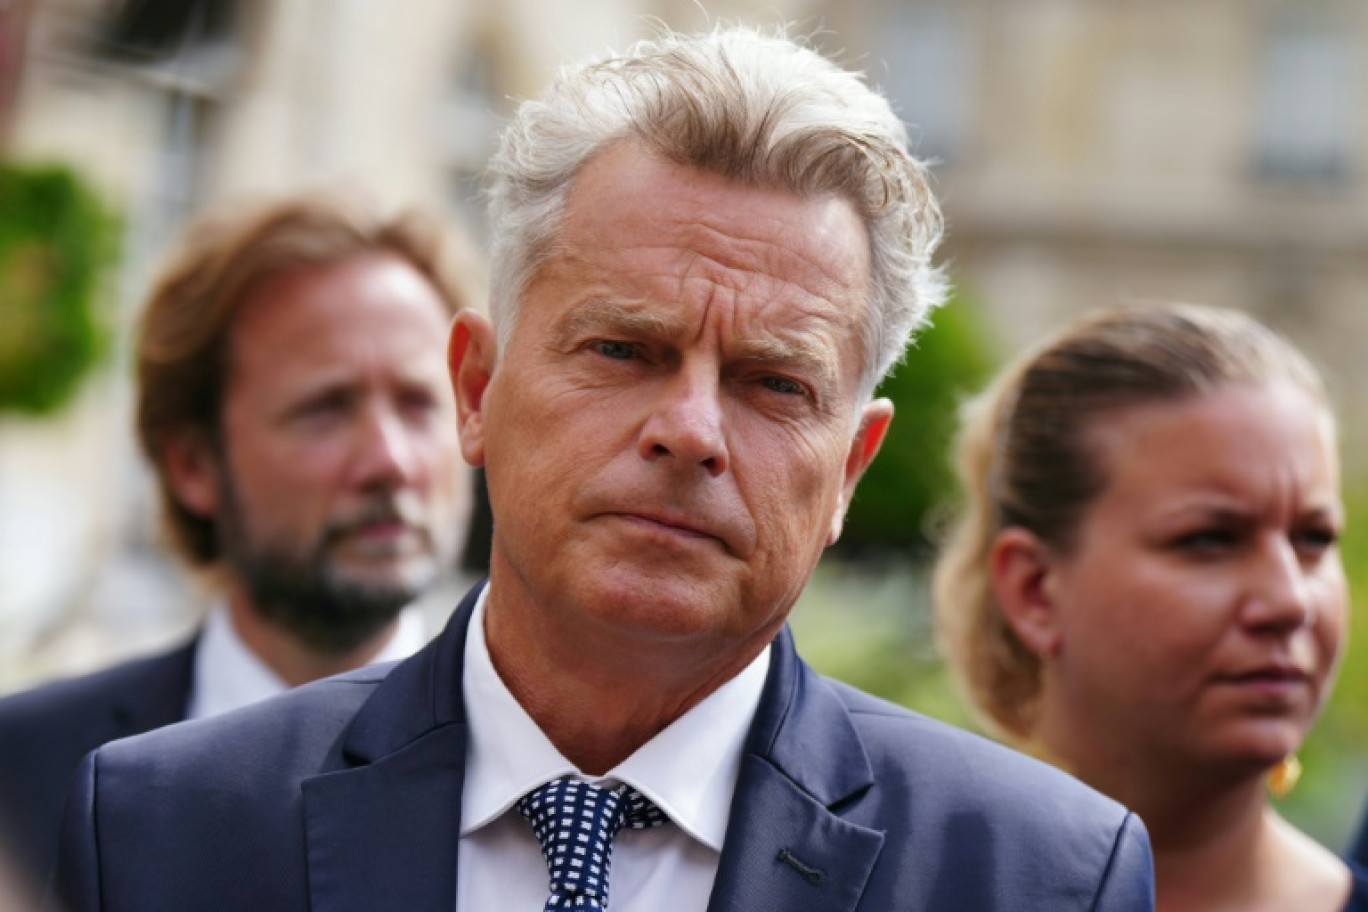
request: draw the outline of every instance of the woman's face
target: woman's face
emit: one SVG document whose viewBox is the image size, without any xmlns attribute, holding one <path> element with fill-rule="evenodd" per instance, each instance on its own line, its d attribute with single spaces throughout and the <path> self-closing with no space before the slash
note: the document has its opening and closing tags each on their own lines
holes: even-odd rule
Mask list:
<svg viewBox="0 0 1368 912">
<path fill-rule="evenodd" d="M 1330 687 L 1346 620 L 1347 594 L 1337 543 L 1342 520 L 1333 424 L 1323 404 L 1297 386 L 1280 381 L 1267 385 L 1231 385 L 1187 401 L 1134 407 L 1107 418 L 1091 435 L 1109 483 L 1085 514 L 1072 551 L 1050 559 L 1041 584 L 1051 607 L 1055 638 L 1046 663 L 1045 714 L 1102 755 L 1255 767 L 1271 766 L 1299 745 Z"/>
</svg>

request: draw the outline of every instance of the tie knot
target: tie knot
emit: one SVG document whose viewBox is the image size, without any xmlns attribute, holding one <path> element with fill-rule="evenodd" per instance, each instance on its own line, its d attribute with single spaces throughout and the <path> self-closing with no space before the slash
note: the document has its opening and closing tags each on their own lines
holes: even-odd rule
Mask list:
<svg viewBox="0 0 1368 912">
<path fill-rule="evenodd" d="M 545 910 L 569 909 L 606 910 L 609 866 L 613 839 L 622 828 L 645 829 L 661 825 L 665 819 L 663 813 L 643 795 L 625 784 L 612 790 L 570 778 L 562 778 L 548 783 L 530 792 L 517 803 L 518 810 L 530 824 L 540 844 L 549 869 L 551 894 Z"/>
</svg>

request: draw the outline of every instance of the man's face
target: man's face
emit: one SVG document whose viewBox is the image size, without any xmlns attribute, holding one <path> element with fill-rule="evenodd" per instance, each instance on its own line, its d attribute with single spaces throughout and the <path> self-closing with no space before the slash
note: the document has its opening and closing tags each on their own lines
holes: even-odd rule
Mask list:
<svg viewBox="0 0 1368 912">
<path fill-rule="evenodd" d="M 847 201 L 825 196 L 807 199 L 744 186 L 712 174 L 666 162 L 633 143 L 619 143 L 591 160 L 574 182 L 555 251 L 526 288 L 517 322 L 491 376 L 486 372 L 493 348 L 487 325 L 467 317 L 453 336 L 453 366 L 462 416 L 462 445 L 469 462 L 485 465 L 494 519 L 492 600 L 532 608 L 545 631 L 573 642 L 641 644 L 642 639 L 700 646 L 703 655 L 750 658 L 776 633 L 825 546 L 836 537 L 854 483 L 878 446 L 892 406 L 858 401 L 862 358 L 858 337 L 869 282 L 870 258 L 863 224 Z M 491 650 L 496 647 L 498 617 L 491 611 Z"/>
<path fill-rule="evenodd" d="M 230 331 L 214 485 L 201 512 L 214 515 L 230 576 L 261 614 L 278 622 L 316 648 L 341 652 L 355 647 L 390 622 L 400 608 L 451 567 L 466 512 L 465 473 L 457 456 L 454 407 L 442 353 L 448 315 L 434 289 L 417 271 L 397 257 L 375 254 L 321 267 L 307 267 L 272 276 L 250 290 Z"/>
</svg>

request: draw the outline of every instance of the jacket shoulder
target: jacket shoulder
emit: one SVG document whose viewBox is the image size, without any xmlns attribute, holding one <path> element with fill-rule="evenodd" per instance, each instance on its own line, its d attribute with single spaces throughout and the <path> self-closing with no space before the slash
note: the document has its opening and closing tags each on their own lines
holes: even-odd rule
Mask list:
<svg viewBox="0 0 1368 912">
<path fill-rule="evenodd" d="M 145 731 L 183 719 L 191 680 L 195 644 L 193 640 L 175 650 L 123 663 L 95 673 L 49 683 L 0 699 L 0 824 L 7 832 L 18 863 L 33 881 L 42 881 L 51 867 L 63 804 L 72 775 L 83 755 L 109 741 Z"/>
<path fill-rule="evenodd" d="M 27 736 L 41 736 L 46 729 L 67 727 L 80 718 L 97 716 L 126 701 L 166 698 L 166 702 L 179 705 L 182 716 L 190 685 L 196 639 L 168 651 L 127 661 L 99 671 L 49 682 L 0 698 L 0 737 L 20 732 Z"/>
<path fill-rule="evenodd" d="M 1153 909 L 1153 870 L 1148 844 L 1140 821 L 1121 806 L 1060 771 L 981 736 L 936 721 L 816 674 L 787 649 L 786 639 L 780 643 L 749 744 L 752 760 L 738 785 L 738 801 L 749 824 L 742 825 L 747 852 L 762 844 L 772 859 L 775 832 L 783 832 L 784 845 L 814 871 L 864 864 L 858 910 L 951 909 L 978 912 L 1036 909 L 1082 912 L 1146 912 Z M 728 869 L 730 887 L 740 890 L 739 862 Z M 802 819 L 801 828 L 784 823 Z"/>
<path fill-rule="evenodd" d="M 31 787 L 36 777 L 57 777 L 63 783 L 78 761 L 89 751 L 113 739 L 127 737 L 183 719 L 192 676 L 194 641 L 169 652 L 131 661 L 98 672 L 45 684 L 0 699 L 0 789 Z"/>
<path fill-rule="evenodd" d="M 208 719 L 187 721 L 106 745 L 98 752 L 102 775 L 106 770 L 155 768 L 162 777 L 184 776 L 188 782 L 222 774 L 258 787 L 267 782 L 296 781 L 301 776 L 320 772 L 329 751 L 361 706 L 380 683 L 391 666 L 374 666 L 297 687 L 272 698 Z"/>
<path fill-rule="evenodd" d="M 1021 826 L 1051 827 L 1072 822 L 1066 812 L 1071 806 L 1080 810 L 1077 819 L 1097 822 L 1112 829 L 1120 825 L 1129 812 L 1123 806 L 1058 769 L 986 737 L 925 716 L 860 691 L 841 682 L 829 681 L 845 704 L 862 738 L 877 780 L 881 781 L 895 768 L 909 781 L 925 780 L 924 786 L 961 808 L 982 808 L 998 819 L 1013 816 L 1021 817 Z"/>
<path fill-rule="evenodd" d="M 835 683 L 868 754 L 876 785 L 865 798 L 864 819 L 886 833 L 893 858 L 908 857 L 931 863 L 943 872 L 943 887 L 962 902 L 961 908 L 1073 908 L 1073 903 L 1062 903 L 1057 891 L 1075 894 L 1080 907 L 1099 909 L 1152 909 L 1152 859 L 1143 823 L 1122 805 L 1056 768 L 976 734 L 933 720 Z M 1038 899 L 1018 904 L 1022 897 L 1036 894 Z"/>
<path fill-rule="evenodd" d="M 73 908 L 99 908 L 105 903 L 133 908 L 303 908 L 306 877 L 301 782 L 342 766 L 341 735 L 382 677 L 369 668 L 362 673 L 311 683 L 264 701 L 208 719 L 187 721 L 110 743 L 91 753 L 78 769 L 66 812 L 56 878 L 61 897 Z"/>
</svg>

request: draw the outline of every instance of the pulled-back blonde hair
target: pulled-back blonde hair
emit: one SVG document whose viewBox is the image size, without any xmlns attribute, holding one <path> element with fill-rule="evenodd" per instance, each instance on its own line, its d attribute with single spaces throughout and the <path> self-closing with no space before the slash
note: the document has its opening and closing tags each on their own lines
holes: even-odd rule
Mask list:
<svg viewBox="0 0 1368 912">
<path fill-rule="evenodd" d="M 1106 310 L 1087 315 L 1005 368 L 984 392 L 965 406 L 955 461 L 966 498 L 961 515 L 938 559 L 933 581 L 940 643 L 967 697 L 989 726 L 1011 738 L 1027 739 L 1034 727 L 1041 686 L 1041 660 L 1014 634 L 994 596 L 988 568 L 989 554 L 998 534 L 1011 526 L 1025 529 L 1062 554 L 1072 549 L 1083 515 L 1107 486 L 1106 470 L 1091 443 L 1090 431 L 1123 409 L 1147 404 L 1183 401 L 1227 385 L 1290 381 L 1326 403 L 1322 381 L 1314 368 L 1290 343 L 1252 318 L 1236 311 L 1172 304 Z"/>
</svg>

